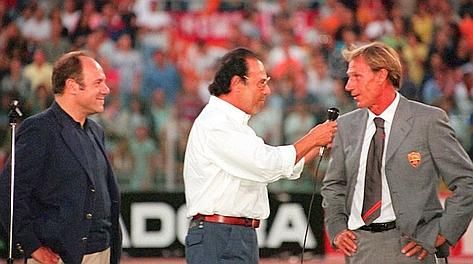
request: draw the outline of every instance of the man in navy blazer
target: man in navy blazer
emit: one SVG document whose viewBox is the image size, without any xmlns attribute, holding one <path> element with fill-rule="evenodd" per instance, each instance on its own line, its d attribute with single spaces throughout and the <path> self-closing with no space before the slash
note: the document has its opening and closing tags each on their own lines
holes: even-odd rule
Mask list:
<svg viewBox="0 0 473 264">
<path fill-rule="evenodd" d="M 121 248 L 121 237 L 119 223 L 120 196 L 116 180 L 106 156 L 104 145 L 104 133 L 101 127 L 87 116 L 103 111 L 105 97 L 111 92 L 105 83 L 106 78 L 101 66 L 84 52 L 76 51 L 64 55 L 57 61 L 53 69 L 52 80 L 55 100 L 50 108 L 41 113 L 26 119 L 19 126 L 16 139 L 16 152 L 14 203 L 14 246 L 24 254 L 28 263 L 119 263 Z M 0 178 L 0 216 L 1 222 L 7 231 L 9 223 L 10 165 L 4 168 Z"/>
</svg>

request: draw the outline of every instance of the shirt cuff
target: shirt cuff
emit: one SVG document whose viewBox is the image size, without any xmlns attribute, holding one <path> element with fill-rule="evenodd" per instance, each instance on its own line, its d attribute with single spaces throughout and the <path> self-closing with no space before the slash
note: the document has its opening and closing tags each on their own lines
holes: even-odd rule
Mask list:
<svg viewBox="0 0 473 264">
<path fill-rule="evenodd" d="M 298 162 L 295 165 L 296 154 L 296 150 L 294 146 L 292 145 L 288 145 L 290 146 L 286 146 L 289 150 L 288 152 L 290 156 L 286 159 L 289 163 L 286 168 L 288 168 L 287 173 L 285 173 L 287 179 L 293 180 L 296 179 L 300 178 L 300 176 L 304 167 L 305 161 L 304 157 Z"/>
</svg>

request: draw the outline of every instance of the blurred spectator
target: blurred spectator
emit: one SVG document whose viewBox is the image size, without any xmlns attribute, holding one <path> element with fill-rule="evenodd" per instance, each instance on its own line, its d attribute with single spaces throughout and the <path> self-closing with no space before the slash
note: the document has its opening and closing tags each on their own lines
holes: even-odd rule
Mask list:
<svg viewBox="0 0 473 264">
<path fill-rule="evenodd" d="M 187 143 L 187 138 L 193 123 L 204 107 L 205 105 L 203 101 L 201 101 L 198 95 L 198 89 L 197 82 L 195 82 L 195 77 L 191 75 L 188 75 L 183 78 L 182 90 L 177 94 L 175 102 L 175 116 L 177 120 L 178 132 L 179 136 L 177 150 L 178 148 L 178 159 L 183 162 L 184 158 L 184 154 Z"/>
<path fill-rule="evenodd" d="M 171 103 L 175 102 L 181 86 L 181 77 L 174 62 L 169 57 L 165 51 L 158 49 L 154 51 L 151 62 L 145 66 L 143 74 L 142 84 L 140 94 L 143 99 L 146 100 L 146 104 L 149 104 L 152 96 L 155 90 L 160 89 L 164 90 L 166 98 L 170 104 Z M 200 67 L 199 63 L 194 65 Z"/>
<path fill-rule="evenodd" d="M 407 46 L 406 29 L 406 22 L 402 17 L 398 17 L 394 19 L 393 20 L 393 31 L 389 34 L 385 34 L 383 38 L 382 39 L 383 42 L 395 49 L 399 51 L 401 51 L 406 44 Z"/>
<path fill-rule="evenodd" d="M 262 38 L 262 34 L 259 25 L 260 24 L 258 20 L 259 16 L 256 10 L 251 9 L 249 10 L 243 11 L 243 14 L 244 18 L 242 22 L 239 26 L 242 33 L 252 38 L 257 38 L 255 39 L 261 40 Z"/>
<path fill-rule="evenodd" d="M 86 38 L 86 42 L 84 48 L 93 54 L 97 57 L 106 57 L 109 62 L 114 55 L 115 51 L 115 43 L 108 36 L 106 30 L 105 32 L 105 27 L 100 26 L 92 31 Z"/>
<path fill-rule="evenodd" d="M 113 122 L 113 124 L 110 124 L 110 128 L 115 132 L 117 136 L 122 137 L 131 137 L 135 132 L 135 128 L 145 123 L 147 123 L 147 119 L 144 113 L 144 107 L 142 103 L 138 97 L 131 97 L 130 100 L 129 105 L 125 106 L 121 106 L 117 116 L 116 117 Z"/>
<path fill-rule="evenodd" d="M 296 67 L 300 69 L 307 64 L 307 56 L 306 52 L 302 47 L 298 45 L 295 39 L 292 31 L 282 32 L 282 40 L 280 44 L 273 47 L 270 51 L 267 59 L 269 68 L 272 68 L 272 73 L 276 77 L 282 76 L 288 69 L 292 67 Z"/>
<path fill-rule="evenodd" d="M 0 1 L 0 28 L 2 28 L 9 24 L 9 23 L 13 21 L 14 12 L 14 9 L 9 9 L 6 2 L 4 1 Z"/>
<path fill-rule="evenodd" d="M 263 138 L 264 142 L 271 145 L 279 145 L 283 144 L 283 121 L 284 109 L 282 99 L 277 93 L 276 89 L 272 89 L 275 87 L 270 85 L 272 92 L 271 96 L 267 99 L 270 101 L 265 104 L 263 109 L 257 114 L 253 116 L 249 121 L 249 126 L 255 130 L 256 134 Z"/>
<path fill-rule="evenodd" d="M 11 101 L 14 99 L 9 92 L 0 92 L 0 155 L 4 155 L 10 153 L 11 145 L 11 139 L 8 137 L 11 137 L 11 128 L 9 124 L 9 114 Z"/>
<path fill-rule="evenodd" d="M 418 5 L 415 13 L 411 19 L 411 23 L 413 31 L 418 35 L 422 43 L 431 43 L 432 38 L 434 30 L 434 19 L 431 14 L 429 6 L 427 5 L 427 1 L 417 1 Z"/>
<path fill-rule="evenodd" d="M 410 78 L 416 86 L 420 86 L 424 78 L 424 70 L 423 66 L 426 59 L 428 55 L 428 47 L 424 44 L 416 33 L 410 30 L 407 34 L 407 45 L 404 45 L 401 51 L 403 57 L 408 68 Z"/>
<path fill-rule="evenodd" d="M 34 94 L 32 98 L 29 102 L 30 102 L 29 108 L 31 109 L 30 111 L 32 115 L 38 113 L 39 113 L 48 108 L 54 100 L 54 98 L 50 88 L 43 84 L 41 84 L 37 86 L 38 87 L 34 90 Z"/>
<path fill-rule="evenodd" d="M 93 0 L 85 0 L 83 4 L 82 9 L 79 13 L 88 13 L 89 15 L 88 23 L 89 27 L 93 30 L 95 30 L 99 27 L 102 26 L 103 21 L 102 15 L 97 9 L 97 2 L 99 1 Z"/>
<path fill-rule="evenodd" d="M 468 152 L 471 159 L 473 160 L 473 111 L 470 116 L 468 121 L 470 134 L 470 145 L 469 152 Z"/>
<path fill-rule="evenodd" d="M 164 90 L 158 89 L 153 92 L 150 108 L 150 116 L 152 132 L 153 136 L 156 140 L 159 148 L 161 145 L 163 141 L 164 143 L 165 129 L 166 125 L 171 117 L 171 107 L 167 101 L 165 95 Z"/>
<path fill-rule="evenodd" d="M 44 52 L 41 48 L 37 48 L 34 52 L 33 57 L 33 62 L 25 66 L 23 73 L 24 77 L 30 81 L 31 87 L 33 92 L 41 85 L 45 85 L 46 88 L 49 89 L 51 88 L 51 79 L 53 66 L 48 62 L 47 63 L 46 58 Z"/>
<path fill-rule="evenodd" d="M 447 51 L 445 55 L 446 61 L 447 64 L 452 67 L 457 67 L 470 62 L 470 61 L 472 57 L 472 51 L 468 46 L 466 39 L 462 38 L 457 41 L 456 45 L 452 45 Z"/>
<path fill-rule="evenodd" d="M 341 79 L 346 77 L 347 64 L 343 57 L 341 53 L 343 49 L 351 46 L 358 43 L 359 39 L 357 29 L 354 27 L 341 27 L 337 32 L 335 37 L 335 41 L 331 45 L 331 49 L 328 56 L 328 61 L 330 76 L 335 79 Z"/>
<path fill-rule="evenodd" d="M 132 191 L 142 191 L 151 190 L 154 182 L 153 174 L 155 169 L 153 165 L 157 155 L 158 155 L 158 150 L 149 134 L 149 128 L 147 123 L 140 123 L 134 130 L 134 136 L 130 138 L 129 147 L 131 152 L 133 163 L 133 170 L 130 176 L 130 181 L 129 186 Z"/>
<path fill-rule="evenodd" d="M 310 59 L 310 63 L 306 69 L 307 75 L 307 89 L 310 94 L 317 98 L 323 108 L 327 108 L 335 106 L 336 101 L 334 89 L 335 84 L 333 79 L 330 75 L 328 69 L 327 63 L 325 59 L 322 54 L 316 52 Z"/>
<path fill-rule="evenodd" d="M 125 25 L 120 13 L 119 13 L 115 3 L 111 2 L 106 2 L 102 7 L 101 11 L 102 17 L 101 25 L 105 28 L 108 35 L 113 41 L 117 41 L 123 34 L 128 34 L 125 29 Z M 135 43 L 131 42 L 133 48 Z"/>
<path fill-rule="evenodd" d="M 40 43 L 40 47 L 44 52 L 46 59 L 49 63 L 52 63 L 58 59 L 62 55 L 68 52 L 71 48 L 71 44 L 67 36 L 68 35 L 64 36 L 64 31 L 65 29 L 62 24 L 61 20 L 53 19 L 51 22 L 51 32 L 50 37 L 48 41 L 44 41 Z"/>
<path fill-rule="evenodd" d="M 44 9 L 40 5 L 36 5 L 31 12 L 33 12 L 32 16 L 27 19 L 21 28 L 23 35 L 34 44 L 37 44 L 41 42 L 49 39 L 51 32 L 51 25 L 50 20 L 46 14 Z"/>
<path fill-rule="evenodd" d="M 392 34 L 394 31 L 393 23 L 388 17 L 387 11 L 385 6 L 380 5 L 374 10 L 376 10 L 373 14 L 373 20 L 369 22 L 366 26 L 365 33 L 369 40 L 376 40 Z"/>
<path fill-rule="evenodd" d="M 74 32 L 79 20 L 81 16 L 81 12 L 76 6 L 76 1 L 74 0 L 64 0 L 62 7 L 61 17 L 62 23 L 62 24 L 68 31 L 69 32 Z"/>
<path fill-rule="evenodd" d="M 29 50 L 29 45 L 28 41 L 21 33 L 19 28 L 15 22 L 10 22 L 2 31 L 0 42 L 0 47 L 6 56 L 6 58 L 10 59 L 14 57 L 19 58 L 23 64 L 31 62 Z"/>
<path fill-rule="evenodd" d="M 69 32 L 69 37 L 71 41 L 76 48 L 80 48 L 86 44 L 87 35 L 88 36 L 92 33 L 92 29 L 89 24 L 89 20 L 91 15 L 90 13 L 81 13 L 79 18 L 74 28 L 74 30 L 70 31 Z"/>
<path fill-rule="evenodd" d="M 216 46 L 212 46 L 204 40 L 200 39 L 190 45 L 186 52 L 185 56 L 185 60 L 182 66 L 185 69 L 194 71 L 198 75 L 203 77 L 204 73 L 213 68 L 216 63 L 227 51 L 226 49 Z M 198 67 L 194 66 L 198 65 Z"/>
<path fill-rule="evenodd" d="M 455 86 L 454 91 L 454 97 L 456 105 L 460 115 L 462 116 L 463 120 L 468 120 L 469 116 L 473 113 L 473 63 L 468 63 L 463 65 L 462 65 L 460 69 L 462 77 L 460 82 Z"/>
<path fill-rule="evenodd" d="M 401 57 L 402 71 L 402 78 L 400 87 L 399 91 L 402 95 L 411 100 L 419 100 L 419 94 L 420 87 L 415 84 L 410 77 L 409 72 L 409 66 L 405 61 L 403 57 Z"/>
<path fill-rule="evenodd" d="M 111 65 L 119 71 L 120 77 L 119 94 L 122 107 L 127 107 L 130 101 L 130 98 L 133 96 L 139 95 L 141 81 L 142 63 L 142 59 L 139 53 L 132 47 L 131 38 L 128 34 L 122 34 L 117 41 L 114 55 L 110 59 Z"/>
<path fill-rule="evenodd" d="M 4 94 L 8 93 L 15 92 L 21 96 L 21 100 L 19 101 L 25 102 L 26 99 L 31 100 L 35 98 L 32 95 L 31 86 L 29 80 L 23 76 L 23 71 L 22 73 L 23 68 L 21 62 L 18 58 L 14 58 L 10 61 L 10 65 L 9 73 L 5 75 L 1 81 L 0 89 L 0 93 Z"/>
<path fill-rule="evenodd" d="M 121 123 L 119 123 L 121 117 L 122 109 L 121 109 L 119 97 L 115 95 L 107 96 L 106 102 L 106 106 L 103 112 L 97 114 L 92 116 L 94 120 L 104 127 L 104 131 L 107 138 L 111 141 L 112 145 L 116 142 L 123 138 L 126 138 L 126 134 L 122 132 L 122 128 L 120 127 Z"/>
<path fill-rule="evenodd" d="M 152 51 L 158 48 L 165 51 L 168 49 L 169 41 L 169 37 L 167 30 L 167 28 L 171 27 L 172 20 L 168 13 L 164 11 L 158 0 L 137 0 L 133 8 L 137 18 L 136 22 L 140 29 L 140 42 L 143 47 L 145 56 L 150 55 Z"/>
<path fill-rule="evenodd" d="M 312 114 L 309 110 L 309 107 L 303 99 L 301 100 L 297 100 L 294 104 L 292 108 L 287 115 L 284 122 L 284 133 L 285 143 L 295 142 L 299 138 L 306 133 L 316 124 L 316 120 Z"/>
<path fill-rule="evenodd" d="M 442 99 L 451 97 L 453 93 L 454 87 L 456 83 L 452 73 L 452 70 L 445 66 L 443 66 L 435 70 L 434 68 L 433 77 L 426 81 L 426 82 L 422 89 L 422 101 L 428 104 L 438 106 L 442 103 L 446 103 Z"/>
<path fill-rule="evenodd" d="M 114 145 L 110 153 L 110 160 L 119 184 L 124 191 L 129 190 L 130 180 L 133 176 L 134 159 L 131 151 L 130 146 L 129 139 L 125 137 L 120 137 Z"/>
</svg>

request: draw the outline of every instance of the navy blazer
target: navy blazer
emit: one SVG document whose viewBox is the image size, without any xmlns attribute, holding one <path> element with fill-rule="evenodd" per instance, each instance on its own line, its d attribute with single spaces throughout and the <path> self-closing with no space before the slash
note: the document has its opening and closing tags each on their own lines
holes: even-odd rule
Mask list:
<svg viewBox="0 0 473 264">
<path fill-rule="evenodd" d="M 74 128 L 61 108 L 55 101 L 50 108 L 45 111 L 24 120 L 18 128 L 16 143 L 14 211 L 14 245 L 28 257 L 40 246 L 47 246 L 60 255 L 61 259 L 66 263 L 81 263 L 84 253 L 88 235 L 91 224 L 90 214 L 94 215 L 95 201 L 95 184 L 92 172 L 87 169 L 85 155 L 78 140 L 74 136 Z M 112 205 L 111 212 L 112 229 L 111 236 L 111 263 L 119 263 L 121 248 L 121 237 L 119 221 L 120 196 L 116 179 L 107 159 L 108 172 L 107 177 L 107 183 Z M 10 197 L 10 160 L 0 176 L 0 219 L 6 231 L 8 230 Z M 104 133 L 101 127 L 89 118 L 87 121 L 104 155 Z"/>
</svg>

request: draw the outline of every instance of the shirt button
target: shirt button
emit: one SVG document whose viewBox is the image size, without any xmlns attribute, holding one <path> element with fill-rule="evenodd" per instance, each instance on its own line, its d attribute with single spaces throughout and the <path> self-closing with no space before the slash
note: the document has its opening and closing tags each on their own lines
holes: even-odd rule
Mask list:
<svg viewBox="0 0 473 264">
<path fill-rule="evenodd" d="M 90 220 L 91 218 L 92 220 L 92 214 L 91 213 L 87 213 L 86 215 L 86 219 Z"/>
<path fill-rule="evenodd" d="M 92 189 L 89 190 L 93 193 L 95 193 L 96 190 L 92 188 Z"/>
<path fill-rule="evenodd" d="M 85 242 L 83 243 L 87 242 L 88 237 L 87 239 L 87 237 L 83 237 L 82 239 L 81 237 L 82 242 Z"/>
</svg>

